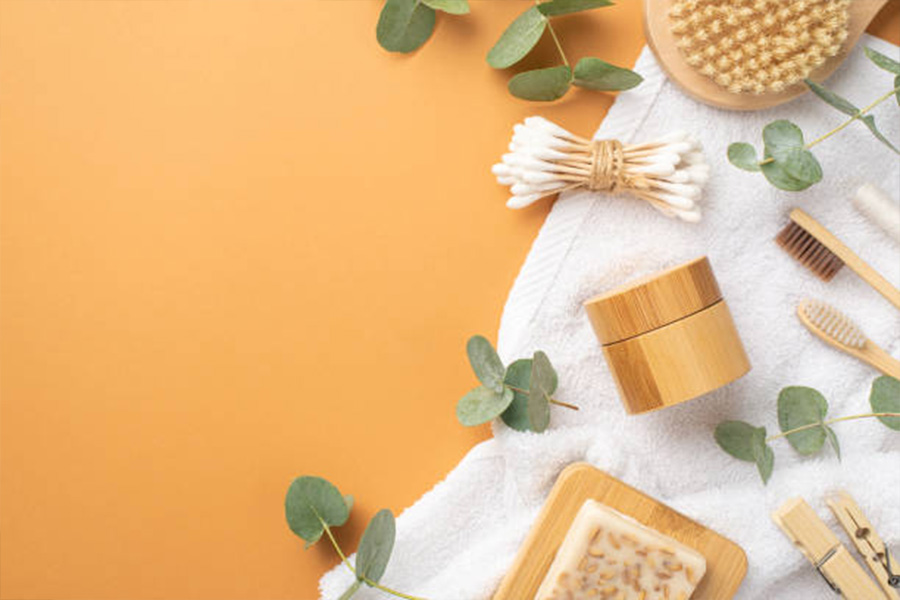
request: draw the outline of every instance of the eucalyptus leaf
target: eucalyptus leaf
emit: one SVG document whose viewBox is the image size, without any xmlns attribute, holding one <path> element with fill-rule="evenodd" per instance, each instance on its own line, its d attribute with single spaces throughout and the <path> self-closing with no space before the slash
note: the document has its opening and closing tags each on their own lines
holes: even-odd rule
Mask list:
<svg viewBox="0 0 900 600">
<path fill-rule="evenodd" d="M 900 62 L 898 62 L 885 55 L 878 52 L 869 47 L 865 47 L 864 51 L 867 57 L 874 63 L 881 68 L 896 75 L 900 75 Z"/>
<path fill-rule="evenodd" d="M 550 416 L 550 400 L 558 385 L 557 375 L 545 353 L 541 351 L 534 352 L 529 392 L 528 414 L 532 430 L 536 432 L 543 432 L 549 424 Z"/>
<path fill-rule="evenodd" d="M 755 461 L 760 475 L 764 483 L 767 484 L 772 474 L 774 466 L 774 453 L 770 447 L 763 442 L 762 448 L 757 448 L 758 452 Z M 763 429 L 763 437 L 765 437 L 765 432 Z"/>
<path fill-rule="evenodd" d="M 767 156 L 770 155 L 778 161 L 786 154 L 788 150 L 804 146 L 803 134 L 799 127 L 787 120 L 777 120 L 766 125 L 763 131 L 763 138 Z"/>
<path fill-rule="evenodd" d="M 572 77 L 571 69 L 566 66 L 553 67 L 522 72 L 513 77 L 508 84 L 509 91 L 516 97 L 533 101 L 550 101 L 555 100 L 565 95 L 571 85 Z"/>
<path fill-rule="evenodd" d="M 896 153 L 900 155 L 900 151 L 879 131 L 875 124 L 875 120 L 873 115 L 865 115 L 860 117 L 860 119 L 868 128 L 876 138 Z"/>
<path fill-rule="evenodd" d="M 408 53 L 417 49 L 425 43 L 433 32 L 435 21 L 435 13 L 433 9 L 417 0 L 387 0 L 380 15 L 376 30 L 376 36 L 379 43 L 384 49 L 394 52 Z"/>
<path fill-rule="evenodd" d="M 528 403 L 529 397 L 527 392 L 530 386 L 533 359 L 520 359 L 515 361 L 508 367 L 505 377 L 505 384 L 524 391 L 522 392 L 513 390 L 514 398 L 508 408 L 500 416 L 507 425 L 518 431 L 528 431 L 532 428 L 528 415 Z"/>
<path fill-rule="evenodd" d="M 347 507 L 348 512 L 351 511 L 354 504 L 354 498 L 353 496 L 348 494 L 349 495 L 344 495 L 344 500 Z"/>
<path fill-rule="evenodd" d="M 900 380 L 889 376 L 880 376 L 873 383 L 870 395 L 870 402 L 873 412 L 880 413 L 900 413 Z M 881 422 L 888 427 L 894 430 L 900 431 L 900 417 L 877 417 Z"/>
<path fill-rule="evenodd" d="M 421 0 L 421 2 L 430 8 L 451 14 L 459 15 L 470 13 L 470 7 L 467 0 Z"/>
<path fill-rule="evenodd" d="M 760 171 L 759 161 L 757 157 L 756 149 L 751 144 L 744 142 L 737 142 L 729 145 L 727 153 L 729 161 L 737 167 L 747 171 L 754 172 Z"/>
<path fill-rule="evenodd" d="M 537 7 L 533 6 L 516 18 L 506 29 L 487 55 L 487 61 L 490 66 L 499 69 L 507 68 L 518 62 L 528 54 L 541 38 L 547 25 L 547 20 Z"/>
<path fill-rule="evenodd" d="M 778 399 L 778 420 L 782 433 L 787 431 L 814 424 L 821 426 L 792 433 L 786 436 L 788 441 L 800 454 L 807 455 L 813 454 L 819 451 L 825 442 L 826 436 L 825 427 L 822 423 L 827 413 L 828 407 L 827 401 L 822 394 L 812 388 L 800 386 L 790 386 L 781 390 Z"/>
<path fill-rule="evenodd" d="M 845 114 L 853 116 L 859 112 L 859 108 L 843 97 L 819 84 L 806 78 L 805 82 L 810 89 L 820 98 L 833 107 Z"/>
<path fill-rule="evenodd" d="M 483 385 L 498 393 L 503 391 L 503 383 L 505 372 L 505 367 L 493 346 L 484 336 L 476 335 L 469 338 L 466 348 L 470 364 L 478 379 Z"/>
<path fill-rule="evenodd" d="M 640 84 L 644 80 L 640 75 L 629 69 L 616 66 L 597 58 L 587 57 L 578 61 L 574 71 L 574 85 L 588 89 L 602 91 L 613 91 L 630 89 Z"/>
<path fill-rule="evenodd" d="M 511 403 L 514 395 L 511 389 L 505 388 L 500 393 L 483 386 L 481 386 L 470 391 L 457 403 L 456 412 L 459 422 L 465 426 L 476 426 L 487 422 L 503 413 Z"/>
<path fill-rule="evenodd" d="M 801 191 L 811 186 L 813 182 L 802 181 L 790 175 L 782 164 L 776 160 L 772 162 L 764 162 L 760 163 L 760 168 L 767 180 L 773 185 L 785 191 Z M 773 158 L 767 151 L 765 158 Z"/>
<path fill-rule="evenodd" d="M 292 531 L 310 544 L 314 543 L 322 536 L 325 526 L 341 526 L 349 519 L 349 510 L 346 500 L 335 486 L 323 478 L 311 476 L 302 476 L 293 480 L 288 490 L 285 501 L 285 512 L 288 524 Z"/>
<path fill-rule="evenodd" d="M 826 437 L 829 443 L 836 455 L 839 461 L 841 460 L 841 454 L 840 445 L 837 437 L 833 429 L 828 426 L 824 426 Z"/>
<path fill-rule="evenodd" d="M 387 509 L 382 509 L 372 517 L 363 534 L 357 551 L 356 562 L 356 570 L 357 578 L 363 580 L 369 585 L 379 582 L 385 571 L 393 549 L 396 531 L 394 517 L 391 511 Z"/>
<path fill-rule="evenodd" d="M 569 14 L 594 9 L 614 5 L 610 0 L 550 0 L 550 1 L 539 4 L 538 7 L 542 14 L 549 17 Z"/>
<path fill-rule="evenodd" d="M 339 598 L 338 600 L 349 600 L 359 589 L 363 582 L 357 579 L 353 583 Z"/>
<path fill-rule="evenodd" d="M 766 433 L 765 428 L 758 428 L 742 421 L 724 421 L 717 426 L 714 434 L 717 443 L 727 453 L 740 460 L 750 462 L 756 462 L 758 456 L 765 444 Z"/>
<path fill-rule="evenodd" d="M 823 174 L 822 168 L 813 154 L 805 147 L 789 149 L 782 159 L 781 164 L 785 172 L 791 177 L 797 180 L 811 184 L 821 181 Z"/>
</svg>

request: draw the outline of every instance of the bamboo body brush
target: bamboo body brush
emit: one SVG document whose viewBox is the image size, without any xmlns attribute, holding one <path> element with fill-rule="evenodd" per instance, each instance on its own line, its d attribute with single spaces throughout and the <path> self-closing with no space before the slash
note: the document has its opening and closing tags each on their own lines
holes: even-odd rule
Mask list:
<svg viewBox="0 0 900 600">
<path fill-rule="evenodd" d="M 698 100 L 719 107 L 740 110 L 756 110 L 781 104 L 808 90 L 802 82 L 805 77 L 820 82 L 829 76 L 845 58 L 867 26 L 888 0 L 644 0 L 645 29 L 647 41 L 669 78 Z"/>
</svg>

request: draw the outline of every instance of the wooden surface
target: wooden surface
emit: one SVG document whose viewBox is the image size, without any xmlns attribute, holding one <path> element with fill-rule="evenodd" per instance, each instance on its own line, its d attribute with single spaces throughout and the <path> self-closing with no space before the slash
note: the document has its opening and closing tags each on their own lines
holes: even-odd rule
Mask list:
<svg viewBox="0 0 900 600">
<path fill-rule="evenodd" d="M 800 84 L 779 92 L 769 92 L 761 94 L 735 94 L 728 91 L 689 65 L 676 45 L 676 38 L 671 32 L 668 14 L 673 0 L 644 0 L 645 32 L 648 43 L 655 53 L 663 69 L 672 80 L 679 84 L 684 91 L 695 98 L 710 105 L 733 110 L 757 110 L 782 104 L 808 91 L 805 85 Z M 824 81 L 840 64 L 881 9 L 887 4 L 888 0 L 853 0 L 849 10 L 848 36 L 840 51 L 821 66 L 810 73 L 809 78 L 818 82 Z"/>
<path fill-rule="evenodd" d="M 614 96 L 576 89 L 559 102 L 541 106 L 511 98 L 505 87 L 511 72 L 496 72 L 485 64 L 486 51 L 530 0 L 473 0 L 470 17 L 438 17 L 435 35 L 415 56 L 393 56 L 377 47 L 374 32 L 382 2 L 375 0 L 64 0 L 0 0 L 0 572 L 2 600 L 312 600 L 321 574 L 339 562 L 327 544 L 305 550 L 283 521 L 282 499 L 292 476 L 322 474 L 356 497 L 351 521 L 336 533 L 347 551 L 353 551 L 368 519 L 383 506 L 399 512 L 438 482 L 490 429 L 465 429 L 456 422 L 453 405 L 476 382 L 465 357 L 465 340 L 474 332 L 494 337 L 505 299 L 550 203 L 520 212 L 504 208 L 508 190 L 496 184 L 488 169 L 506 149 L 514 122 L 539 113 L 584 136 L 593 134 Z M 569 59 L 594 55 L 623 66 L 632 65 L 644 45 L 640 2 L 626 0 L 611 7 L 554 21 Z M 900 1 L 893 0 L 870 31 L 900 43 Z M 556 64 L 555 48 L 548 37 L 520 69 Z"/>
<path fill-rule="evenodd" d="M 708 259 L 702 257 L 657 273 L 651 274 L 594 297 L 583 304 L 601 345 L 611 344 L 655 329 L 700 311 L 720 300 L 722 296 Z"/>
<path fill-rule="evenodd" d="M 891 586 L 889 580 L 890 576 L 886 567 L 886 563 L 890 565 L 893 572 L 897 572 L 900 566 L 883 541 L 876 529 L 850 494 L 845 491 L 841 491 L 828 498 L 826 502 L 853 545 L 855 546 L 863 562 L 881 587 L 887 600 L 900 600 L 900 590 Z M 885 552 L 890 556 L 886 561 Z"/>
<path fill-rule="evenodd" d="M 647 333 L 603 347 L 603 352 L 617 385 L 620 397 L 629 415 L 656 410 L 692 399 L 734 381 L 747 373 L 751 366 L 726 302 L 720 301 L 710 307 L 678 321 Z"/>
<path fill-rule="evenodd" d="M 873 341 L 867 338 L 861 349 L 846 345 L 835 339 L 809 318 L 802 306 L 797 307 L 797 316 L 810 332 L 829 345 L 856 358 L 886 374 L 896 378 L 900 378 L 900 361 L 894 358 Z"/>
<path fill-rule="evenodd" d="M 892 304 L 900 310 L 900 291 L 895 287 L 826 228 L 801 209 L 794 208 L 790 214 L 790 219 L 799 225 L 813 236 L 822 244 L 841 259 L 845 264 Z"/>
<path fill-rule="evenodd" d="M 832 531 L 802 498 L 797 498 L 788 501 L 773 513 L 773 520 L 814 566 L 820 564 L 820 569 L 830 582 L 841 591 L 841 596 L 847 600 L 884 600 L 884 596 L 878 585 L 854 559 Z"/>
<path fill-rule="evenodd" d="M 690 600 L 727 600 L 733 597 L 746 574 L 747 560 L 743 550 L 736 544 L 588 464 L 578 463 L 569 466 L 561 473 L 537 519 L 519 551 L 513 564 L 492 600 L 522 600 L 534 597 L 554 557 L 579 509 L 586 499 L 594 499 L 700 552 L 707 559 L 707 571 Z"/>
</svg>

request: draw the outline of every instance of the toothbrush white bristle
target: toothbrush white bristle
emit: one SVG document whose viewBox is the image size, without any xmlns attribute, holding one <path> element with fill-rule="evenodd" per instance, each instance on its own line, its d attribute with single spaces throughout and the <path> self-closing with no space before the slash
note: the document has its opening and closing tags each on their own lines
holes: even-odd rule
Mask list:
<svg viewBox="0 0 900 600">
<path fill-rule="evenodd" d="M 804 300 L 798 307 L 798 311 L 808 324 L 812 325 L 820 332 L 836 342 L 849 348 L 862 349 L 867 341 L 866 336 L 856 324 L 841 312 L 824 302 L 816 300 Z"/>
</svg>

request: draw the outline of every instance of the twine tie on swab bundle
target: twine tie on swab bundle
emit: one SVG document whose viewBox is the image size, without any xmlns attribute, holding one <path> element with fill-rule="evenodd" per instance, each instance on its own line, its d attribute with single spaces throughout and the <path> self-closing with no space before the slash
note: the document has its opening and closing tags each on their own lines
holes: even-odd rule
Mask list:
<svg viewBox="0 0 900 600">
<path fill-rule="evenodd" d="M 592 168 L 588 186 L 591 191 L 607 191 L 614 194 L 624 183 L 624 172 L 622 167 L 624 160 L 622 143 L 617 140 L 597 140 L 592 143 Z"/>
<path fill-rule="evenodd" d="M 513 195 L 506 204 L 512 208 L 522 208 L 544 197 L 579 188 L 597 192 L 626 193 L 644 200 L 668 216 L 696 223 L 701 217 L 698 203 L 709 172 L 698 141 L 683 132 L 675 132 L 655 141 L 628 145 L 616 140 L 589 140 L 573 134 L 541 117 L 529 117 L 523 123 L 515 125 L 509 153 L 493 169 L 499 183 L 510 186 Z"/>
</svg>

